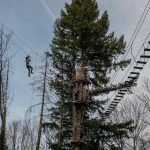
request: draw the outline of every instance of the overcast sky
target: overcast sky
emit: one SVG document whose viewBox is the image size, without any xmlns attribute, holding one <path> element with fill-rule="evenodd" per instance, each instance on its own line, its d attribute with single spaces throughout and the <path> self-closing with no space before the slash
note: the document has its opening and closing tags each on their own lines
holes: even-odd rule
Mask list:
<svg viewBox="0 0 150 150">
<path fill-rule="evenodd" d="M 44 54 L 43 53 L 51 42 L 53 35 L 53 28 L 54 20 L 59 16 L 60 10 L 64 8 L 64 2 L 70 2 L 70 0 L 0 0 L 0 22 L 4 24 L 8 27 L 18 36 L 28 44 L 32 49 L 40 54 Z M 128 42 L 135 28 L 146 5 L 149 0 L 127 0 L 123 1 L 119 0 L 97 0 L 100 10 L 100 15 L 105 11 L 103 10 L 108 10 L 110 22 L 110 32 L 115 31 L 116 36 L 125 35 L 125 40 Z M 11 76 L 11 93 L 14 92 L 14 100 L 9 109 L 9 118 L 15 119 L 23 117 L 25 111 L 30 105 L 38 102 L 38 99 L 34 96 L 32 99 L 32 87 L 28 84 L 33 80 L 27 76 L 27 72 L 24 61 L 25 57 L 25 53 L 20 49 L 11 44 L 11 54 L 17 52 L 12 61 L 12 71 L 14 72 Z M 150 30 L 150 24 L 149 20 L 150 13 L 148 13 L 147 17 L 135 42 L 133 46 L 133 53 L 136 54 L 144 39 L 147 35 Z M 25 52 L 30 54 L 33 60 L 33 66 L 35 69 L 36 63 L 36 54 L 32 51 L 14 36 L 12 36 L 12 40 L 18 44 Z M 145 70 L 144 72 L 149 69 L 149 63 L 148 63 Z M 38 64 L 40 58 L 37 56 Z"/>
</svg>

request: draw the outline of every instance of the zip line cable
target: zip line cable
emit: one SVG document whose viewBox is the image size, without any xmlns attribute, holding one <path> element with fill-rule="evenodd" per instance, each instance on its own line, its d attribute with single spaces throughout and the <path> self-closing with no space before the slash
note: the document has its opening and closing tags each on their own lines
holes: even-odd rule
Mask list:
<svg viewBox="0 0 150 150">
<path fill-rule="evenodd" d="M 150 9 L 150 6 L 148 10 L 148 11 L 147 11 L 145 16 L 142 22 L 142 23 L 139 28 L 138 31 L 133 39 L 131 43 L 131 47 L 132 46 L 141 28 L 145 20 L 147 15 Z M 122 59 L 126 59 L 125 58 L 129 52 L 128 50 L 128 52 L 124 58 Z M 133 56 L 133 58 L 134 58 L 134 57 Z"/>
<path fill-rule="evenodd" d="M 10 42 L 15 46 L 21 51 L 23 52 L 21 53 L 25 53 L 23 54 L 28 55 L 28 53 L 20 46 L 14 41 L 11 39 L 10 38 Z M 37 64 L 36 60 L 37 61 L 36 59 L 38 58 L 34 59 L 36 58 L 34 58 L 31 59 Z M 40 58 L 44 58 L 41 56 L 37 54 L 39 53 L 35 53 L 37 57 L 38 55 L 39 57 Z M 7 35 L 3 33 L 5 37 L 6 36 L 7 38 Z M 18 50 L 14 53 L 16 54 L 18 51 Z M 13 55 L 14 55 L 14 54 L 13 53 Z M 12 57 L 12 56 L 11 55 L 11 57 Z"/>
<path fill-rule="evenodd" d="M 150 0 L 149 0 L 140 18 L 140 20 L 139 20 L 137 25 L 131 37 L 126 49 L 127 49 L 126 53 L 122 56 L 121 60 L 125 59 L 127 56 L 130 50 L 130 44 L 132 49 L 132 46 L 137 36 L 138 35 L 141 28 L 147 16 L 150 9 L 150 7 L 148 8 L 150 1 Z M 110 82 L 113 83 L 113 82 L 117 75 L 120 69 L 121 68 L 117 69 L 117 70 L 113 75 Z M 132 50 L 131 48 L 131 53 L 134 60 L 135 61 L 136 61 L 134 56 L 132 52 Z M 112 95 L 113 96 L 115 93 Z M 130 67 L 131 69 L 131 66 Z"/>
<path fill-rule="evenodd" d="M 150 2 L 150 0 L 148 2 L 142 14 L 141 18 L 140 19 L 135 29 L 130 40 L 128 44 L 127 49 L 129 49 L 126 55 L 124 56 L 124 59 L 127 55 L 130 49 L 129 48 L 130 48 L 130 45 L 134 42 L 146 18 L 147 15 L 150 9 L 150 7 L 148 8 L 148 6 Z M 146 9 L 148 8 L 147 12 L 146 12 Z M 145 12 L 147 13 L 145 14 Z M 144 16 L 144 14 L 146 15 Z M 140 22 L 142 23 L 140 24 Z M 144 16 L 144 19 L 143 16 Z M 142 18 L 143 18 L 143 21 Z M 139 26 L 139 29 L 138 26 Z M 136 31 L 136 30 L 138 30 Z M 142 22 L 141 21 L 142 21 Z M 134 36 L 135 35 L 135 36 Z"/>
<path fill-rule="evenodd" d="M 150 9 L 150 7 L 148 8 L 150 1 L 150 0 L 149 0 L 140 18 L 140 20 L 139 20 L 137 25 L 131 37 L 126 49 L 127 49 L 127 52 L 122 56 L 121 60 L 124 60 L 127 56 L 130 50 L 130 47 L 129 47 L 131 44 L 131 54 L 134 60 L 135 61 L 136 61 L 132 51 L 132 49 L 133 51 L 132 46 L 141 28 L 143 24 Z M 120 70 L 120 68 L 118 68 L 116 72 L 112 75 L 110 82 L 110 84 L 113 83 L 116 77 Z M 115 93 L 110 97 L 112 98 L 113 97 Z M 143 44 L 144 46 L 145 41 Z M 131 66 L 130 67 L 131 69 Z"/>
<path fill-rule="evenodd" d="M 143 47 L 143 46 L 146 42 L 150 35 L 150 32 L 149 32 L 146 38 L 145 39 L 145 40 L 138 52 L 136 56 L 134 57 L 137 58 L 139 54 Z M 134 62 L 135 61 L 133 61 L 125 74 L 121 82 L 122 82 L 129 71 Z"/>
<path fill-rule="evenodd" d="M 124 78 L 120 81 L 122 82 L 126 76 L 134 62 L 136 63 L 134 64 L 137 64 L 136 59 L 142 49 L 142 46 L 143 48 L 145 44 L 150 35 L 150 32 L 149 32 L 142 45 L 137 53 L 135 57 L 133 55 L 134 60 L 131 64 L 123 77 Z M 132 40 L 131 47 L 131 53 L 133 56 L 132 49 L 133 42 Z M 116 90 L 110 98 L 111 100 L 112 98 L 115 94 Z M 149 12 L 150 8 L 150 6 L 148 10 Z M 145 50 L 144 53 L 145 55 Z M 134 73 L 134 68 L 133 71 Z M 146 15 L 147 15 L 147 14 L 146 13 Z M 141 58 L 140 57 L 140 59 L 141 59 Z M 145 61 L 145 58 L 144 59 Z M 148 60 L 148 59 L 147 58 L 147 60 Z M 147 62 L 147 61 L 146 60 L 146 62 Z M 140 69 L 140 71 L 141 71 L 141 70 Z"/>
<path fill-rule="evenodd" d="M 131 54 L 135 63 L 136 63 L 136 59 L 133 54 L 133 50 L 132 45 L 133 47 L 133 43 L 132 41 L 131 48 Z"/>
<path fill-rule="evenodd" d="M 135 61 L 138 56 L 143 47 L 143 46 L 146 42 L 149 36 L 150 36 L 150 32 L 149 32 L 144 41 L 142 45 L 137 53 L 135 57 Z M 122 83 L 125 78 L 130 69 L 133 65 L 134 61 L 133 61 L 126 72 L 121 81 Z M 108 99 L 112 99 L 113 97 L 116 93 L 116 91 L 114 91 L 114 92 L 110 98 Z M 140 74 L 141 69 L 139 72 Z M 147 60 L 146 63 L 148 60 L 147 58 Z M 148 47 L 148 46 L 147 45 L 147 47 Z M 144 53 L 145 53 L 145 52 L 144 51 Z M 134 69 L 133 70 L 134 72 Z"/>
<path fill-rule="evenodd" d="M 113 82 L 115 79 L 120 69 L 120 68 L 114 73 L 113 77 L 112 77 L 111 82 Z M 131 44 L 131 54 L 135 62 L 135 57 L 133 56 L 133 53 L 132 53 L 132 44 Z M 124 58 L 122 57 L 123 59 L 122 60 L 125 59 L 127 55 Z M 132 43 L 133 43 L 134 41 Z M 143 46 L 143 45 L 142 46 Z M 128 52 L 129 52 L 129 51 Z M 128 54 L 128 53 L 127 53 Z"/>
<path fill-rule="evenodd" d="M 132 35 L 132 37 L 131 37 L 126 49 L 127 49 L 127 52 L 122 56 L 121 60 L 125 59 L 129 52 L 130 48 L 129 47 L 135 40 L 143 24 L 150 9 L 150 6 L 149 9 L 148 7 L 148 6 L 150 2 L 150 0 L 149 0 L 143 12 L 137 25 Z M 111 82 L 113 82 L 117 75 L 120 69 L 121 68 L 117 69 L 117 70 L 113 75 L 111 79 Z M 147 10 L 147 13 L 146 11 L 146 10 Z M 145 11 L 146 13 L 145 15 Z M 148 10 L 147 9 L 148 8 L 148 9 Z"/>
<path fill-rule="evenodd" d="M 146 12 L 147 7 L 148 7 L 148 6 L 150 2 L 150 0 L 149 0 L 145 8 L 139 21 L 137 25 L 131 38 L 127 47 L 127 50 L 131 42 L 131 40 L 133 44 L 132 38 L 133 40 L 133 36 L 134 38 L 134 41 L 136 37 L 145 19 L 147 15 L 150 8 L 149 7 L 148 11 Z M 1 22 L 0 23 L 0 24 L 4 26 L 8 31 L 12 32 L 15 37 L 19 40 L 27 47 L 33 52 L 37 54 L 39 56 L 40 56 L 39 53 L 38 53 L 34 50 L 23 40 L 11 30 L 4 24 Z M 113 82 L 117 75 L 120 69 L 118 71 L 117 69 L 117 73 L 116 71 L 114 75 L 113 74 L 111 81 L 112 79 L 112 83 Z M 124 58 L 124 60 L 128 53 L 127 51 L 127 54 L 121 58 Z M 143 20 L 142 19 L 143 17 L 145 13 L 145 11 L 146 13 L 146 14 Z M 19 48 L 19 47 L 16 43 L 15 45 Z M 25 52 L 25 54 L 27 54 L 23 49 L 21 50 Z M 140 23 L 141 21 L 142 20 L 142 22 L 141 26 Z M 138 27 L 140 24 L 140 26 L 139 29 L 138 28 Z M 136 33 L 135 38 L 134 36 L 135 33 Z M 136 31 L 138 29 L 138 30 L 137 34 Z"/>
<path fill-rule="evenodd" d="M 123 98 L 122 93 L 118 92 L 118 94 L 116 94 L 115 98 L 116 96 L 116 98 L 112 99 L 114 100 L 110 102 L 109 107 L 107 107 L 107 110 L 106 108 L 102 116 L 102 120 L 107 118 L 117 106 L 120 102 L 121 100 L 121 98 Z M 142 54 L 139 61 L 140 63 L 140 60 L 144 58 L 144 62 L 143 65 L 143 66 L 138 67 L 141 69 L 137 72 L 138 71 L 134 72 L 135 68 L 135 66 L 132 72 L 130 72 L 130 76 L 127 77 L 130 77 L 132 80 L 132 78 L 136 78 L 137 79 L 142 69 L 140 68 L 143 68 L 146 63 L 147 63 L 149 58 L 150 58 L 149 55 L 145 55 L 145 49 L 149 49 L 148 48 L 150 43 L 148 41 L 148 46 L 145 48 L 144 47 L 144 51 L 143 56 Z M 129 70 L 130 69 L 130 67 L 124 76 L 122 80 L 122 82 L 125 77 Z M 150 31 L 145 40 L 146 43 L 148 36 L 149 38 L 150 33 Z M 136 57 L 137 57 L 139 53 L 142 48 L 141 46 L 141 48 L 137 54 Z M 137 74 L 136 76 L 132 77 L 132 74 Z M 119 99 L 119 102 L 117 98 L 118 97 L 122 97 Z M 137 64 L 136 66 L 137 68 L 139 64 L 137 63 L 136 63 Z M 131 80 L 127 81 L 125 82 L 128 82 L 133 81 Z M 127 88 L 125 93 L 123 93 L 124 96 L 126 92 L 127 92 Z M 132 65 L 134 63 L 133 61 Z M 131 67 L 133 65 L 129 66 Z M 116 101 L 118 101 L 117 104 Z M 147 60 L 145 60 L 146 59 L 147 57 Z M 121 91 L 120 89 L 119 91 Z"/>
<path fill-rule="evenodd" d="M 134 60 L 135 61 L 136 61 L 134 56 L 132 52 L 132 46 L 141 28 L 147 16 L 150 9 L 150 6 L 148 9 L 149 4 L 150 4 L 150 0 L 148 2 L 148 3 L 147 3 L 145 8 L 140 18 L 140 20 L 139 20 L 137 25 L 131 37 L 126 49 L 127 49 L 126 53 L 122 56 L 121 60 L 124 60 L 127 56 L 130 50 L 130 44 L 131 46 L 131 54 Z M 115 70 L 115 72 L 112 76 L 110 82 L 110 84 L 113 83 L 117 75 L 120 70 L 120 68 L 118 68 L 116 72 Z M 113 93 L 112 97 L 114 95 Z M 130 67 L 131 69 L 131 66 Z"/>
<path fill-rule="evenodd" d="M 29 49 L 34 53 L 38 55 L 40 57 L 42 57 L 40 54 L 33 49 L 32 49 L 30 45 L 28 44 L 16 34 L 4 24 L 1 22 L 0 23 L 0 24 L 6 28 L 9 32 L 11 32 L 14 37 L 16 37 L 16 39 L 17 39 L 22 43 Z M 26 52 L 25 51 L 25 53 L 26 53 Z"/>
</svg>

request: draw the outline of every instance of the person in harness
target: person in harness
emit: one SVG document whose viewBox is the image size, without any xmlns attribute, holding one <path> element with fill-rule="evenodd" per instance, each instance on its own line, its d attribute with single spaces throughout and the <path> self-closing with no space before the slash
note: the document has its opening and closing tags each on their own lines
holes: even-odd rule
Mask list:
<svg viewBox="0 0 150 150">
<path fill-rule="evenodd" d="M 30 64 L 31 60 L 31 58 L 28 54 L 28 56 L 26 56 L 26 66 L 28 70 L 28 75 L 30 78 L 30 74 L 33 74 L 33 68 Z"/>
</svg>

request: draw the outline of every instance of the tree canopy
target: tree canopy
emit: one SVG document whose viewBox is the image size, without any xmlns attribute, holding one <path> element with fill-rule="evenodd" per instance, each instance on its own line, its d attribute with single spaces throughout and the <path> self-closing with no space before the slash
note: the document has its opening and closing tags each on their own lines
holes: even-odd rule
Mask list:
<svg viewBox="0 0 150 150">
<path fill-rule="evenodd" d="M 123 35 L 118 38 L 116 37 L 114 32 L 109 33 L 109 28 L 110 24 L 108 15 L 107 11 L 101 14 L 100 13 L 96 0 L 72 0 L 72 2 L 68 4 L 67 2 L 65 5 L 65 9 L 61 11 L 60 17 L 56 20 L 54 28 L 54 37 L 51 46 L 52 53 L 53 73 L 53 78 L 51 82 L 51 87 L 56 93 L 59 98 L 59 100 L 54 108 L 52 108 L 52 113 L 54 118 L 59 118 L 61 114 L 61 124 L 64 120 L 68 120 L 66 124 L 64 123 L 62 128 L 66 131 L 67 135 L 63 136 L 63 143 L 67 143 L 67 138 L 72 139 L 68 131 L 67 126 L 72 126 L 71 122 L 72 118 L 72 108 L 66 109 L 64 106 L 66 102 L 72 102 L 73 98 L 73 91 L 75 76 L 75 70 L 79 67 L 81 62 L 82 62 L 88 73 L 90 82 L 90 99 L 92 103 L 88 108 L 84 117 L 84 121 L 83 126 L 87 128 L 91 128 L 90 125 L 94 120 L 95 124 L 99 124 L 99 119 L 101 116 L 94 116 L 98 109 L 101 113 L 101 111 L 105 102 L 103 99 L 99 99 L 99 96 L 105 93 L 121 88 L 127 85 L 122 83 L 114 85 L 110 84 L 110 75 L 112 71 L 118 68 L 123 68 L 127 66 L 130 62 L 130 60 L 123 60 L 119 61 L 118 58 L 125 53 L 125 43 Z M 55 125 L 58 123 L 54 123 L 53 126 L 59 132 Z M 104 138 L 102 131 L 101 133 L 100 129 L 103 126 L 99 126 L 99 127 L 101 134 Z M 101 143 L 96 135 L 98 143 Z M 109 125 L 104 126 L 111 127 L 110 123 Z M 96 139 L 89 139 L 95 141 Z M 128 126 L 131 124 L 125 124 Z M 118 132 L 114 131 L 115 132 L 114 135 Z M 108 132 L 113 132 L 109 130 Z"/>
</svg>

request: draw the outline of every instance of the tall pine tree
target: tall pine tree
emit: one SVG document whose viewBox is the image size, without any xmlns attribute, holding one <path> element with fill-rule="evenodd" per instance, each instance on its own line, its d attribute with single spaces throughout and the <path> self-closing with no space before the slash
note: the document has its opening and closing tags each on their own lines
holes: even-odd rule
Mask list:
<svg viewBox="0 0 150 150">
<path fill-rule="evenodd" d="M 65 149 L 70 148 L 71 132 L 70 127 L 72 127 L 72 106 L 66 108 L 64 105 L 65 102 L 71 102 L 73 99 L 73 93 L 75 73 L 76 68 L 82 60 L 84 68 L 88 71 L 88 73 L 90 76 L 90 97 L 92 104 L 88 108 L 84 117 L 84 121 L 83 123 L 84 127 L 82 130 L 86 133 L 83 133 L 83 137 L 88 135 L 85 134 L 92 130 L 94 126 L 98 126 L 95 136 L 92 136 L 89 138 L 84 139 L 88 145 L 94 145 L 94 147 L 90 147 L 90 149 L 97 149 L 102 146 L 104 142 L 110 142 L 112 137 L 117 133 L 121 136 L 127 136 L 127 131 L 124 125 L 121 130 L 116 124 L 116 129 L 114 126 L 110 129 L 110 124 L 102 126 L 103 125 L 99 125 L 99 121 L 94 116 L 95 112 L 98 110 L 101 112 L 101 108 L 103 108 L 104 101 L 97 97 L 108 92 L 119 89 L 127 85 L 122 83 L 115 85 L 111 85 L 109 76 L 111 72 L 117 68 L 125 68 L 130 62 L 130 60 L 117 61 L 118 57 L 125 53 L 125 48 L 124 35 L 119 38 L 115 37 L 114 32 L 108 33 L 110 24 L 107 11 L 105 11 L 100 17 L 100 14 L 96 0 L 72 0 L 71 4 L 65 3 L 65 10 L 61 10 L 61 14 L 60 18 L 56 20 L 54 28 L 54 37 L 51 45 L 54 77 L 51 83 L 51 88 L 53 88 L 60 101 L 56 102 L 56 106 L 51 109 L 52 113 L 51 114 L 53 121 L 48 124 L 51 131 L 56 131 L 56 141 L 51 141 L 51 148 L 58 149 L 63 148 Z M 115 133 L 111 136 L 113 134 L 104 134 L 107 132 Z M 130 124 L 126 123 L 126 126 L 130 126 Z M 93 115 L 91 119 L 91 112 Z M 116 130 L 119 128 L 120 130 Z"/>
</svg>

